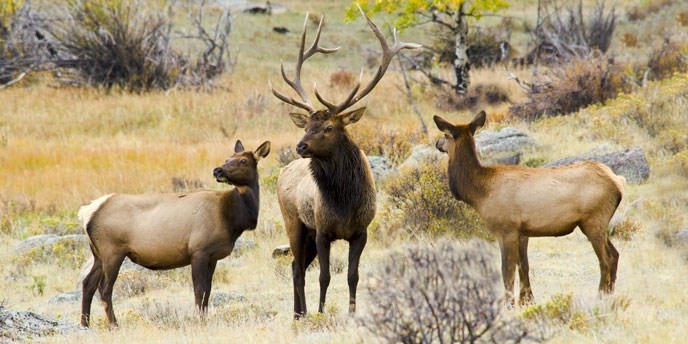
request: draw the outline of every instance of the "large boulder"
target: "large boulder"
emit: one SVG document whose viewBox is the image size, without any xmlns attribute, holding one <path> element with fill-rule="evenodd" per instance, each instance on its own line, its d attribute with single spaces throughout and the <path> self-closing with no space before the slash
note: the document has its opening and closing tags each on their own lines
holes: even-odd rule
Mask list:
<svg viewBox="0 0 688 344">
<path fill-rule="evenodd" d="M 372 172 L 376 184 L 379 184 L 390 176 L 399 172 L 385 157 L 381 156 L 368 156 L 368 159 Z"/>
<path fill-rule="evenodd" d="M 400 166 L 400 169 L 416 167 L 422 162 L 433 161 L 438 161 L 442 160 L 447 159 L 447 155 L 441 152 L 436 148 L 434 144 L 424 144 L 420 145 L 417 145 L 413 147 L 409 156 Z"/>
<path fill-rule="evenodd" d="M 14 311 L 6 308 L 0 304 L 0 342 L 30 342 L 37 341 L 38 337 L 46 336 L 74 331 L 80 328 L 77 326 L 50 319 L 34 312 L 20 311 Z"/>
<path fill-rule="evenodd" d="M 482 156 L 487 157 L 500 155 L 500 153 L 515 153 L 520 152 L 527 148 L 532 147 L 535 143 L 533 139 L 529 137 L 526 133 L 516 128 L 511 127 L 507 127 L 497 130 L 483 130 L 478 132 L 475 137 L 476 146 Z"/>
<path fill-rule="evenodd" d="M 14 249 L 17 254 L 23 255 L 37 249 L 45 249 L 57 244 L 73 246 L 80 245 L 87 245 L 88 241 L 87 237 L 82 234 L 75 234 L 60 236 L 53 234 L 45 234 L 31 237 L 17 244 Z"/>
<path fill-rule="evenodd" d="M 636 147 L 623 151 L 597 155 L 592 155 L 586 154 L 579 156 L 569 157 L 548 163 L 543 167 L 548 167 L 566 165 L 585 160 L 592 160 L 600 162 L 610 167 L 615 174 L 624 176 L 629 183 L 641 183 L 649 178 L 650 170 L 648 162 L 641 147 Z"/>
</svg>

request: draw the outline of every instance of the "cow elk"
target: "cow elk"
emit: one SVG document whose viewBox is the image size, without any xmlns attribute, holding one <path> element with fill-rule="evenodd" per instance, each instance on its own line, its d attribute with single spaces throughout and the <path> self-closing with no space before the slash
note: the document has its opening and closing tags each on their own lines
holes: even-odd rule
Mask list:
<svg viewBox="0 0 688 344">
<path fill-rule="evenodd" d="M 298 58 L 293 79 L 287 77 L 282 66 L 281 70 L 284 81 L 300 95 L 301 101 L 283 95 L 273 89 L 273 94 L 282 101 L 307 111 L 308 114 L 290 113 L 291 119 L 297 127 L 305 129 L 305 134 L 296 147 L 297 153 L 304 158 L 293 161 L 281 171 L 277 184 L 277 195 L 294 258 L 292 265 L 294 289 L 294 318 L 298 319 L 307 313 L 304 289 L 306 269 L 317 255 L 320 266 L 320 288 L 319 311 L 323 311 L 327 291 L 330 281 L 330 268 L 329 259 L 331 242 L 342 239 L 349 242 L 348 274 L 349 298 L 349 312 L 355 312 L 357 283 L 359 279 L 358 268 L 361 255 L 367 240 L 367 228 L 375 215 L 376 207 L 376 191 L 370 167 L 366 157 L 347 133 L 346 126 L 358 121 L 365 112 L 365 107 L 345 112 L 370 92 L 382 78 L 395 54 L 403 49 L 421 47 L 416 44 L 399 42 L 394 34 L 395 44 L 390 47 L 379 29 L 361 10 L 369 25 L 382 46 L 382 61 L 372 80 L 359 92 L 360 81 L 342 102 L 337 104 L 327 101 L 314 89 L 315 96 L 327 109 L 316 110 L 310 101 L 301 85 L 300 76 L 303 62 L 316 53 L 330 54 L 340 48 L 329 49 L 318 46 L 322 25 L 322 16 L 313 42 L 309 49 L 304 52 L 308 18 L 307 14 L 302 33 Z"/>
<path fill-rule="evenodd" d="M 515 267 L 519 266 L 520 293 L 519 304 L 526 304 L 534 301 L 529 279 L 529 269 L 527 250 L 529 237 L 556 237 L 570 234 L 577 226 L 588 237 L 598 258 L 601 272 L 599 291 L 603 293 L 611 293 L 614 288 L 619 258 L 619 254 L 608 238 L 608 225 L 622 198 L 625 179 L 616 175 L 606 166 L 598 162 L 588 161 L 566 166 L 547 168 L 533 168 L 510 165 L 482 166 L 478 159 L 474 137 L 475 131 L 485 123 L 486 115 L 483 110 L 470 123 L 454 125 L 435 115 L 434 122 L 446 136 L 437 141 L 436 146 L 440 151 L 448 153 L 449 158 L 448 167 L 449 187 L 454 197 L 465 202 L 477 210 L 489 230 L 498 240 L 501 252 L 503 281 L 508 302 L 513 304 L 513 294 Z"/>
<path fill-rule="evenodd" d="M 257 162 L 268 155 L 271 142 L 264 142 L 253 152 L 245 151 L 241 141 L 235 143 L 235 153 L 220 167 L 214 169 L 213 174 L 218 182 L 234 185 L 233 189 L 227 191 L 211 190 L 200 190 L 174 194 L 152 194 L 138 195 L 116 194 L 106 195 L 80 208 L 78 215 L 88 236 L 94 259 L 93 266 L 83 281 L 83 291 L 81 325 L 89 327 L 91 304 L 96 288 L 100 293 L 110 326 L 117 326 L 112 304 L 112 292 L 121 264 L 126 256 L 134 262 L 151 270 L 165 270 L 191 265 L 196 307 L 204 317 L 207 310 L 213 275 L 218 260 L 228 256 L 232 252 L 235 242 L 243 232 L 256 228 L 259 211 L 259 190 Z"/>
</svg>

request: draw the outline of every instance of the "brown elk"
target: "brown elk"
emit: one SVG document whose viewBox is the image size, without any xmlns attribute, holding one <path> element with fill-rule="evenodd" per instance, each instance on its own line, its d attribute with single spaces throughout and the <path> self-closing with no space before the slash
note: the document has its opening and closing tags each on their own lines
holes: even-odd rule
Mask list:
<svg viewBox="0 0 688 344">
<path fill-rule="evenodd" d="M 349 241 L 348 276 L 349 296 L 349 312 L 355 312 L 357 283 L 359 279 L 358 268 L 361 254 L 367 241 L 367 227 L 374 217 L 376 209 L 376 191 L 370 167 L 366 157 L 347 133 L 346 126 L 358 121 L 365 112 L 365 107 L 347 112 L 343 112 L 369 93 L 383 77 L 394 55 L 402 49 L 420 47 L 416 44 L 399 42 L 395 37 L 395 44 L 390 47 L 376 25 L 361 11 L 382 46 L 382 61 L 373 79 L 359 92 L 360 80 L 342 103 L 335 104 L 326 100 L 315 90 L 316 97 L 327 109 L 315 110 L 301 85 L 300 75 L 303 62 L 316 53 L 333 53 L 340 48 L 328 49 L 318 46 L 322 24 L 322 16 L 312 46 L 304 52 L 308 18 L 307 14 L 302 33 L 299 53 L 293 81 L 287 77 L 282 66 L 282 75 L 287 84 L 297 92 L 301 101 L 283 95 L 272 89 L 273 94 L 282 101 L 307 111 L 308 115 L 300 113 L 289 113 L 296 127 L 304 128 L 306 133 L 296 147 L 297 153 L 304 158 L 293 161 L 280 172 L 277 185 L 277 193 L 280 206 L 294 259 L 292 264 L 294 289 L 294 318 L 298 319 L 307 313 L 304 290 L 306 269 L 317 255 L 320 265 L 320 291 L 319 312 L 323 311 L 328 286 L 330 282 L 329 259 L 331 242 L 341 239 Z"/>
<path fill-rule="evenodd" d="M 515 267 L 519 266 L 520 293 L 519 302 L 523 304 L 532 302 L 533 296 L 528 276 L 529 270 L 527 251 L 529 237 L 563 236 L 571 233 L 577 226 L 588 237 L 598 258 L 601 274 L 599 289 L 601 293 L 612 293 L 616 279 L 619 254 L 608 238 L 608 225 L 622 198 L 625 179 L 616 175 L 606 166 L 598 162 L 588 161 L 566 166 L 549 168 L 532 168 L 510 165 L 482 166 L 478 159 L 474 137 L 474 132 L 485 124 L 486 114 L 482 110 L 470 123 L 454 125 L 437 116 L 433 118 L 437 126 L 446 135 L 435 143 L 440 151 L 448 153 L 449 159 L 448 165 L 449 187 L 455 198 L 465 202 L 477 210 L 489 230 L 499 242 L 502 260 L 502 274 L 508 303 L 513 303 L 513 294 Z"/>
<path fill-rule="evenodd" d="M 202 190 L 173 194 L 154 194 L 138 195 L 116 194 L 106 195 L 80 208 L 78 215 L 84 226 L 94 258 L 93 266 L 83 281 L 83 291 L 81 325 L 89 327 L 91 302 L 97 288 L 100 293 L 110 326 L 117 326 L 112 304 L 112 291 L 121 265 L 125 257 L 129 257 L 133 262 L 152 270 L 172 269 L 191 265 L 196 306 L 203 317 L 207 310 L 213 275 L 218 260 L 228 256 L 232 251 L 235 243 L 243 231 L 256 228 L 259 211 L 259 190 L 257 162 L 269 154 L 270 142 L 264 142 L 253 152 L 245 151 L 241 141 L 235 143 L 235 153 L 220 167 L 214 169 L 213 174 L 218 182 L 234 185 L 233 189 L 227 191 L 211 190 Z"/>
</svg>

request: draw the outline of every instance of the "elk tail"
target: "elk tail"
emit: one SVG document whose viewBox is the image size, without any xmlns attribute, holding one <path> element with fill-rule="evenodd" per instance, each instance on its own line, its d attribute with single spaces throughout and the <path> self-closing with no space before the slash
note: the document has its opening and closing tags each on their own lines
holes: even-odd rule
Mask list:
<svg viewBox="0 0 688 344">
<path fill-rule="evenodd" d="M 108 194 L 92 201 L 90 203 L 79 208 L 77 216 L 80 222 L 92 248 L 95 250 L 95 245 L 94 245 L 88 229 L 88 227 L 95 212 L 98 211 L 104 202 L 114 194 Z"/>
</svg>

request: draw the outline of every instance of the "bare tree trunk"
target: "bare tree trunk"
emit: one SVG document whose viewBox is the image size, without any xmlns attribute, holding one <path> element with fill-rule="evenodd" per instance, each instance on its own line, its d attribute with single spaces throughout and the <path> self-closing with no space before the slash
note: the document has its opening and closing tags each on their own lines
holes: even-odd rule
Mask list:
<svg viewBox="0 0 688 344">
<path fill-rule="evenodd" d="M 456 13 L 456 20 L 455 35 L 456 39 L 455 46 L 455 59 L 453 65 L 456 78 L 456 84 L 454 85 L 454 89 L 457 94 L 466 94 L 470 83 L 469 74 L 469 70 L 470 66 L 467 54 L 467 34 L 468 28 L 464 12 L 463 13 L 464 4 L 462 3 Z"/>
<path fill-rule="evenodd" d="M 426 137 L 428 133 L 427 127 L 419 110 L 413 96 L 409 81 L 403 64 L 401 60 L 401 54 L 397 59 L 398 63 L 403 76 L 407 97 L 415 113 L 419 120 L 421 127 L 422 132 Z"/>
</svg>

